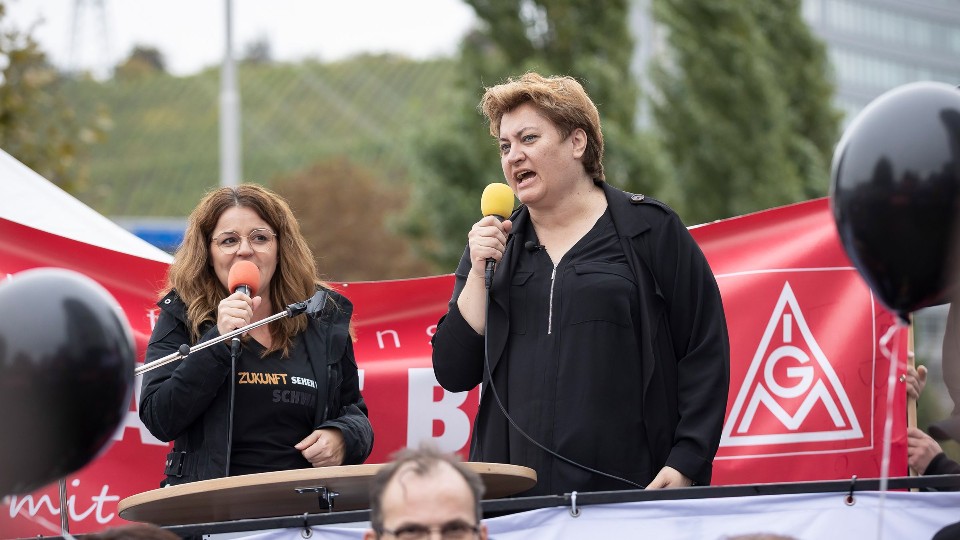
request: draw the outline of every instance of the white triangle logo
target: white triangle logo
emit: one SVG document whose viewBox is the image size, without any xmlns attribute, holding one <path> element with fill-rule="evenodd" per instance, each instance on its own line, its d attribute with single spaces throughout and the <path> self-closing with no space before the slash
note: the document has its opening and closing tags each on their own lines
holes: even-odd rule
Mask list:
<svg viewBox="0 0 960 540">
<path fill-rule="evenodd" d="M 720 446 L 740 446 L 846 440 L 862 438 L 863 434 L 849 399 L 833 368 L 811 333 L 789 282 L 786 282 L 722 431 Z M 763 406 L 786 429 L 776 429 L 775 433 L 758 433 L 750 428 L 758 411 Z M 825 411 L 829 420 L 816 426 L 804 425 L 808 415 L 816 408 Z M 780 370 L 786 374 L 778 379 L 774 376 L 778 362 L 785 358 L 799 364 Z M 771 342 L 777 331 L 782 332 L 780 343 L 770 352 Z M 803 343 L 796 344 L 794 329 L 799 331 Z M 788 401 L 794 412 L 790 413 L 785 406 Z M 787 381 L 793 384 L 781 384 Z"/>
</svg>

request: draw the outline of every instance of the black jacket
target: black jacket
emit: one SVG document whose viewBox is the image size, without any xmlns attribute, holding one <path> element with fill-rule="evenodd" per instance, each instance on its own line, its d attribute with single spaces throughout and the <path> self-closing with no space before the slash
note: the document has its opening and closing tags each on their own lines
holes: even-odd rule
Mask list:
<svg viewBox="0 0 960 540">
<path fill-rule="evenodd" d="M 954 461 L 941 452 L 932 459 L 924 472 L 924 476 L 939 475 L 960 475 L 960 463 Z M 937 491 L 958 491 L 960 488 L 952 487 L 936 488 Z"/>
<path fill-rule="evenodd" d="M 169 363 L 144 374 L 139 409 L 140 418 L 153 435 L 163 441 L 175 441 L 173 450 L 168 456 L 165 470 L 167 484 L 174 484 L 223 477 L 226 469 L 226 448 L 231 360 L 228 345 L 224 342 L 192 353 L 185 359 Z M 321 317 L 311 320 L 307 327 L 305 344 L 319 390 L 315 420 L 316 428 L 337 428 L 343 433 L 346 449 L 344 464 L 360 464 L 370 455 L 373 443 L 373 429 L 367 417 L 367 409 L 359 390 L 358 373 L 349 330 L 352 306 L 348 299 L 333 291 L 329 291 L 329 299 Z M 174 290 L 157 303 L 161 310 L 147 348 L 146 361 L 150 362 L 176 352 L 182 344 L 191 344 L 186 306 Z M 218 327 L 210 323 L 198 343 L 219 337 Z"/>
<path fill-rule="evenodd" d="M 709 484 L 712 473 L 712 462 L 719 445 L 729 385 L 729 346 L 723 307 L 716 281 L 702 252 L 676 214 L 660 202 L 638 195 L 630 195 L 602 182 L 611 215 L 632 273 L 636 277 L 641 315 L 637 331 L 642 378 L 632 387 L 642 394 L 643 411 L 642 418 L 653 476 L 665 465 L 673 467 L 699 485 Z M 449 391 L 465 391 L 473 388 L 483 380 L 484 339 L 466 323 L 455 304 L 471 267 L 468 250 L 457 267 L 455 288 L 446 315 L 440 320 L 433 341 L 433 365 L 438 382 Z M 487 335 L 492 376 L 498 389 L 505 388 L 505 370 L 498 370 L 499 363 L 510 360 L 504 357 L 510 326 L 510 287 L 517 253 L 524 248 L 515 239 L 526 227 L 530 227 L 528 210 L 522 206 L 510 217 L 515 225 L 493 280 Z M 481 431 L 474 431 L 470 457 L 471 461 L 508 462 L 509 444 L 502 434 L 516 435 L 484 386 L 475 426 L 482 426 Z M 581 416 L 562 420 L 575 435 L 575 425 L 615 415 L 623 419 L 623 427 L 636 417 L 605 402 L 586 403 Z M 629 469 L 627 464 L 610 463 L 599 448 L 597 466 L 603 469 Z M 596 377 L 590 363 L 584 363 L 579 372 L 585 382 Z M 622 437 L 637 437 L 624 427 Z M 556 486 L 557 491 L 569 491 L 568 486 Z M 588 446 L 596 442 L 587 440 L 581 443 Z"/>
</svg>

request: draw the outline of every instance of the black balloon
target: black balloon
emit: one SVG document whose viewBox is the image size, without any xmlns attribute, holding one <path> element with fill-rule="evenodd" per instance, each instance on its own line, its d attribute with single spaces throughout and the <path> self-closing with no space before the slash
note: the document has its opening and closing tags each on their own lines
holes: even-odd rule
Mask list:
<svg viewBox="0 0 960 540">
<path fill-rule="evenodd" d="M 113 297 L 97 283 L 76 272 L 60 269 L 36 269 L 19 273 L 0 285 L 0 459 L 0 495 L 27 493 L 83 467 L 103 450 L 128 410 L 134 377 L 135 349 L 129 324 Z"/>
<path fill-rule="evenodd" d="M 881 302 L 903 319 L 917 309 L 947 302 L 957 283 L 954 262 L 960 204 L 960 90 L 948 84 L 925 82 L 901 86 L 878 97 L 857 116 L 845 132 L 834 154 L 830 200 L 841 241 L 854 265 Z"/>
</svg>

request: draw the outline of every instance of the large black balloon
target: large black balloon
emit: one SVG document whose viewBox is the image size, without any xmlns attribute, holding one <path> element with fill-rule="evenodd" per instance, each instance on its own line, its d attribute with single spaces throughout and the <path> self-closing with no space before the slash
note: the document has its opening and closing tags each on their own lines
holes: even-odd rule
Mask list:
<svg viewBox="0 0 960 540">
<path fill-rule="evenodd" d="M 83 467 L 103 450 L 128 410 L 134 376 L 135 350 L 131 330 L 122 310 L 110 294 L 94 281 L 76 272 L 60 269 L 36 269 L 20 273 L 0 285 L 0 495 L 30 492 Z"/>
<path fill-rule="evenodd" d="M 948 84 L 925 82 L 905 85 L 883 94 L 868 105 L 851 123 L 838 144 L 833 161 L 830 199 L 840 238 L 848 256 L 881 302 L 905 320 L 910 313 L 918 309 L 947 302 L 957 283 L 953 260 L 958 237 L 956 233 L 960 211 L 960 90 Z"/>
</svg>

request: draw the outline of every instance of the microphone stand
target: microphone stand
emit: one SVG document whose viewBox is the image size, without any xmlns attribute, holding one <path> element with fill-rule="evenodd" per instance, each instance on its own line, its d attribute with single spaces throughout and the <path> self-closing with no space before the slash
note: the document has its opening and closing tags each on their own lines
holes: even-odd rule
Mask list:
<svg viewBox="0 0 960 540">
<path fill-rule="evenodd" d="M 241 342 L 239 336 L 234 336 L 231 341 L 230 350 L 231 361 L 229 398 L 228 401 L 228 421 L 226 443 L 225 470 L 225 477 L 230 477 L 231 456 L 232 452 L 233 424 L 235 399 L 236 385 L 236 365 L 241 349 Z"/>
<path fill-rule="evenodd" d="M 305 313 L 312 318 L 318 318 L 323 309 L 328 298 L 327 291 L 320 290 L 310 299 L 287 306 L 285 310 L 207 341 L 195 345 L 191 347 L 186 344 L 181 345 L 177 352 L 134 368 L 134 375 L 140 375 L 167 364 L 184 358 L 193 352 L 201 350 L 241 335 L 253 329 L 283 318 L 296 316 Z"/>
</svg>

